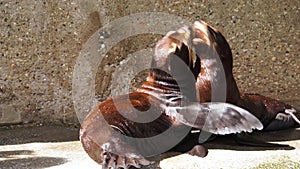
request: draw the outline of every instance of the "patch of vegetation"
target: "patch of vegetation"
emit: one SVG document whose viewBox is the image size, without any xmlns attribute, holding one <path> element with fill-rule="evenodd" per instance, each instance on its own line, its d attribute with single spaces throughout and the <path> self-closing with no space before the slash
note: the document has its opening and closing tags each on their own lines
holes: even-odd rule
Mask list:
<svg viewBox="0 0 300 169">
<path fill-rule="evenodd" d="M 300 161 L 294 162 L 296 161 L 292 161 L 289 157 L 284 156 L 286 157 L 283 157 L 276 161 L 263 163 L 259 165 L 257 167 L 251 168 L 254 169 L 300 169 Z"/>
</svg>

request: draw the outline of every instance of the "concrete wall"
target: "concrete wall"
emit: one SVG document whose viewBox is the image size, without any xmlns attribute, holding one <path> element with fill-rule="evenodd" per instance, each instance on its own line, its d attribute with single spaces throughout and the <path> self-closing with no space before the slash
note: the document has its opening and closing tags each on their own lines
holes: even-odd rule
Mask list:
<svg viewBox="0 0 300 169">
<path fill-rule="evenodd" d="M 300 104 L 300 60 L 299 56 L 300 48 L 300 1 L 296 0 L 287 1 L 283 0 L 267 1 L 254 0 L 234 1 L 216 0 L 212 1 L 204 0 L 200 1 L 182 0 L 178 1 L 130 0 L 109 1 L 85 0 L 70 1 L 52 0 L 35 1 L 31 0 L 18 1 L 14 0 L 0 1 L 0 94 L 0 123 L 41 123 L 50 122 L 68 124 L 78 124 L 77 118 L 72 101 L 72 74 L 76 60 L 83 45 L 92 34 L 105 24 L 116 19 L 133 13 L 144 12 L 164 12 L 179 16 L 191 22 L 202 19 L 220 30 L 228 40 L 232 48 L 234 56 L 234 73 L 239 86 L 243 92 L 259 93 L 292 103 L 299 108 Z M 158 37 L 146 35 L 144 36 L 132 37 L 123 41 L 108 54 L 108 59 L 99 67 L 96 79 L 96 97 L 105 97 L 109 96 L 110 75 L 116 68 L 119 62 L 129 54 L 150 44 L 154 44 Z M 110 64 L 102 71 L 105 64 Z"/>
</svg>

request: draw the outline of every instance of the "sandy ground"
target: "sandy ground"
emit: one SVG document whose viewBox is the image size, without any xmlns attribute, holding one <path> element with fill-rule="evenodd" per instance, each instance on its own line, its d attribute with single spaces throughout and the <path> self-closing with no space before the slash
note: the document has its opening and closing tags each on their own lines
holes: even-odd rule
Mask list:
<svg viewBox="0 0 300 169">
<path fill-rule="evenodd" d="M 67 168 L 78 169 L 87 168 L 91 169 L 102 168 L 90 159 L 84 151 L 78 139 L 78 129 L 55 126 L 42 126 L 38 127 L 33 127 L 10 129 L 0 128 L 0 168 L 11 169 L 31 168 L 32 169 L 45 168 L 62 169 Z M 299 163 L 300 155 L 300 128 L 293 130 L 286 130 L 277 132 L 259 133 L 254 133 L 255 137 L 265 141 L 276 142 L 282 144 L 289 144 L 288 148 L 265 148 L 253 147 L 237 146 L 231 136 L 221 137 L 206 145 L 209 149 L 209 153 L 207 157 L 201 158 L 184 154 L 162 160 L 159 165 L 161 169 L 228 169 L 254 168 L 264 163 L 275 163 L 283 159 Z M 294 168 L 287 163 L 283 165 L 287 168 Z"/>
</svg>

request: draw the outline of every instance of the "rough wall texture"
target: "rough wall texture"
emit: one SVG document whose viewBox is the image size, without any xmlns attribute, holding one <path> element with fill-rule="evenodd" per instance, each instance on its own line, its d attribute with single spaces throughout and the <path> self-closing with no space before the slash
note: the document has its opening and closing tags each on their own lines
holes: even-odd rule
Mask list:
<svg viewBox="0 0 300 169">
<path fill-rule="evenodd" d="M 82 46 L 93 33 L 103 25 L 123 16 L 140 12 L 164 12 L 179 16 L 192 22 L 196 20 L 202 19 L 220 30 L 228 40 L 232 48 L 234 56 L 234 72 L 238 85 L 242 91 L 259 93 L 286 101 L 300 108 L 300 39 L 300 1 L 296 0 L 287 1 L 283 0 L 268 1 L 248 0 L 225 1 L 219 0 L 210 1 L 206 0 L 197 1 L 183 0 L 178 1 L 130 0 L 107 1 L 103 0 L 76 0 L 72 1 L 50 0 L 35 1 L 31 0 L 20 1 L 12 0 L 0 0 L 0 7 L 0 112 L 0 123 L 33 122 L 41 123 L 50 122 L 69 124 L 78 124 L 72 101 L 72 72 L 77 58 Z M 110 83 L 110 75 L 121 60 L 131 53 L 146 46 L 150 46 L 157 40 L 157 36 L 148 36 L 133 37 L 123 41 L 110 51 L 107 58 L 99 68 L 96 80 L 96 89 L 98 97 L 106 97 L 111 93 L 107 89 Z M 105 64 L 112 65 L 100 72 Z"/>
</svg>

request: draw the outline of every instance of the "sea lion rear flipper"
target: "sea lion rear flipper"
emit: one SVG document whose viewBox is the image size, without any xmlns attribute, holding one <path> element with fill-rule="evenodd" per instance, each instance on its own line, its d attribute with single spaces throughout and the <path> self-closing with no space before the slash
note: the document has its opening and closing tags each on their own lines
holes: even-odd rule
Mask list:
<svg viewBox="0 0 300 169">
<path fill-rule="evenodd" d="M 266 126 L 265 126 L 264 130 L 267 131 L 271 131 L 287 129 L 292 127 L 296 127 L 300 125 L 300 121 L 296 115 L 298 115 L 298 111 L 296 109 L 292 108 L 288 109 L 285 109 L 285 112 L 283 113 L 278 113 L 275 118 L 275 119 L 271 121 L 271 123 Z"/>
<path fill-rule="evenodd" d="M 240 133 L 236 134 L 236 142 L 240 145 L 252 146 L 261 147 L 289 147 L 289 145 L 283 144 L 279 144 L 266 142 L 261 140 L 256 139 L 253 137 L 252 137 L 247 133 Z"/>
<path fill-rule="evenodd" d="M 271 121 L 271 123 L 264 127 L 264 130 L 267 131 L 273 131 L 286 129 L 290 128 L 294 126 L 296 126 L 296 124 L 292 116 L 288 114 L 282 113 L 278 113 L 275 119 Z"/>
<path fill-rule="evenodd" d="M 254 116 L 246 110 L 228 103 L 210 102 L 212 103 L 189 103 L 184 106 L 180 107 L 166 107 L 166 114 L 174 117 L 182 123 L 195 128 L 201 129 L 208 132 L 215 134 L 221 134 L 221 135 L 234 133 L 247 132 L 252 132 L 255 128 L 260 130 L 264 127 L 259 120 Z"/>
<path fill-rule="evenodd" d="M 264 126 L 264 131 L 272 131 L 281 130 L 289 128 L 298 127 L 300 124 L 300 111 L 291 105 L 285 103 L 281 101 L 268 97 L 258 94 L 245 93 L 241 95 L 241 106 L 248 110 L 253 114 L 260 119 Z"/>
</svg>

